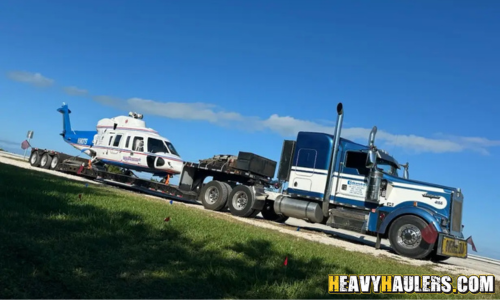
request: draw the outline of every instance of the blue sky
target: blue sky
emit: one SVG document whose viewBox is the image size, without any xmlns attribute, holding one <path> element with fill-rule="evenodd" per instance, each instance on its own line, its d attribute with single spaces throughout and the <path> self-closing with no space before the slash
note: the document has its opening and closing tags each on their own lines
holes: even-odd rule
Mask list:
<svg viewBox="0 0 500 300">
<path fill-rule="evenodd" d="M 378 126 L 377 145 L 387 150 L 403 163 L 410 161 L 410 178 L 463 188 L 465 196 L 465 235 L 472 235 L 480 254 L 500 259 L 498 234 L 493 233 L 498 224 L 500 197 L 498 176 L 500 139 L 495 122 L 500 112 L 499 57 L 499 24 L 500 3 L 493 1 L 273 1 L 252 0 L 172 1 L 17 1 L 5 0 L 0 2 L 0 93 L 2 104 L 0 147 L 18 152 L 28 130 L 35 130 L 33 146 L 55 149 L 69 153 L 77 153 L 58 136 L 62 129 L 62 118 L 55 110 L 65 101 L 70 106 L 73 129 L 94 129 L 98 120 L 134 111 L 144 114 L 147 125 L 170 139 L 185 160 L 194 161 L 217 154 L 248 151 L 279 160 L 283 139 L 294 139 L 298 130 L 333 131 L 336 104 L 341 100 L 345 108 L 343 136 L 366 144 L 371 126 Z"/>
</svg>

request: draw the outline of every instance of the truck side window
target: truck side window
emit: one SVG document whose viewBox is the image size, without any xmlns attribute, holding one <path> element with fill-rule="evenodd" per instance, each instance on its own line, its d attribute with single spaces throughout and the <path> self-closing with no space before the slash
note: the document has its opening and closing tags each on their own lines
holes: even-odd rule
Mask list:
<svg viewBox="0 0 500 300">
<path fill-rule="evenodd" d="M 361 175 L 368 176 L 369 174 L 369 169 L 366 168 L 365 163 L 366 165 L 367 154 L 365 153 L 360 152 L 356 151 L 349 151 L 346 153 L 346 157 L 345 168 L 348 168 L 357 170 L 360 176 Z"/>
</svg>

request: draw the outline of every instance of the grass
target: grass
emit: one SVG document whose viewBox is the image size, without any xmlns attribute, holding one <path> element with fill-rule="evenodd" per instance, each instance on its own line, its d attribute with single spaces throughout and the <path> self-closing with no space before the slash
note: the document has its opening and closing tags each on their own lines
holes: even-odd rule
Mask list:
<svg viewBox="0 0 500 300">
<path fill-rule="evenodd" d="M 331 295 L 327 294 L 328 274 L 436 274 L 429 268 L 404 265 L 391 260 L 378 258 L 300 239 L 238 222 L 225 216 L 124 192 L 106 187 L 82 183 L 40 172 L 27 170 L 0 163 L 0 298 L 361 298 L 500 298 L 498 282 L 495 295 L 433 295 L 413 294 L 391 295 L 383 294 L 361 295 Z M 282 264 L 288 256 L 288 267 Z M 163 220 L 170 216 L 169 223 Z"/>
</svg>

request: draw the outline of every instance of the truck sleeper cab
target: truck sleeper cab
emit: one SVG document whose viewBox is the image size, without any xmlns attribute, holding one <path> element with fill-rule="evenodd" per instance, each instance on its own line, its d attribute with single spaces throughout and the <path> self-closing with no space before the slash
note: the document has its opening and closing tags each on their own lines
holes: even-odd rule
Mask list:
<svg viewBox="0 0 500 300">
<path fill-rule="evenodd" d="M 333 227 L 377 236 L 377 248 L 381 238 L 388 238 L 393 249 L 400 255 L 418 259 L 431 258 L 435 260 L 442 260 L 452 256 L 467 258 L 467 245 L 462 232 L 462 214 L 463 196 L 460 189 L 412 180 L 408 179 L 407 164 L 402 178 L 397 172 L 402 166 L 386 152 L 376 148 L 374 141 L 377 130 L 375 126 L 369 136 L 369 145 L 362 145 L 340 137 L 343 113 L 342 103 L 337 107 L 339 115 L 335 135 L 315 132 L 299 132 L 293 147 L 293 154 L 289 162 L 288 187 L 285 193 L 274 201 L 274 212 L 279 215 L 298 218 L 315 223 L 322 223 Z"/>
</svg>

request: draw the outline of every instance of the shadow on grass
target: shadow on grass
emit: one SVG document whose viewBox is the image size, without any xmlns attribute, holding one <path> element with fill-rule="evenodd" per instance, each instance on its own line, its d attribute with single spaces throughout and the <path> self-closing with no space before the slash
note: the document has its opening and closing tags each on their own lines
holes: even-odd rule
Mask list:
<svg viewBox="0 0 500 300">
<path fill-rule="evenodd" d="M 290 297 L 309 298 L 331 298 L 336 296 L 327 294 L 327 273 L 320 277 L 315 270 L 332 270 L 340 267 L 332 264 L 326 265 L 317 258 L 305 260 L 289 256 L 290 265 L 283 267 L 283 254 L 274 250 L 270 242 L 259 239 L 238 243 L 226 248 L 216 248 L 207 240 L 192 241 L 169 223 L 159 219 L 159 225 L 147 224 L 142 216 L 128 212 L 101 208 L 78 199 L 78 194 L 87 191 L 82 183 L 67 182 L 36 171 L 21 172 L 16 168 L 0 164 L 0 264 L 0 298 L 286 298 Z M 92 189 L 93 196 L 111 196 L 105 190 Z M 390 298 L 385 295 L 365 295 L 370 298 Z M 354 274 L 353 270 L 343 267 L 345 274 Z M 339 299 L 350 295 L 338 295 Z"/>
</svg>

